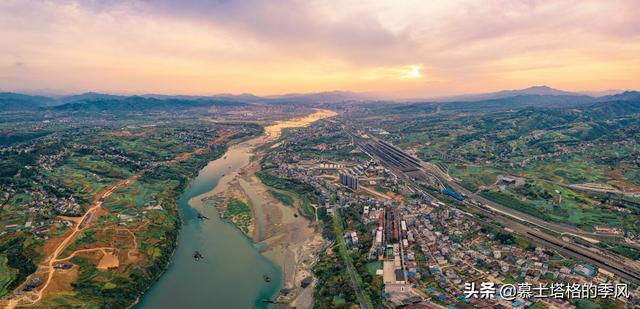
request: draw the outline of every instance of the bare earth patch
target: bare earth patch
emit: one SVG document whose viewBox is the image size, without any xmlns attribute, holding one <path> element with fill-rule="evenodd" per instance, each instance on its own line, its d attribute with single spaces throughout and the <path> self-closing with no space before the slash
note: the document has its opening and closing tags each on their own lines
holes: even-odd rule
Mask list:
<svg viewBox="0 0 640 309">
<path fill-rule="evenodd" d="M 104 271 L 108 270 L 109 269 L 118 268 L 119 264 L 118 256 L 111 252 L 108 252 L 104 250 L 103 251 L 104 254 L 98 263 L 97 268 L 98 269 Z"/>
</svg>

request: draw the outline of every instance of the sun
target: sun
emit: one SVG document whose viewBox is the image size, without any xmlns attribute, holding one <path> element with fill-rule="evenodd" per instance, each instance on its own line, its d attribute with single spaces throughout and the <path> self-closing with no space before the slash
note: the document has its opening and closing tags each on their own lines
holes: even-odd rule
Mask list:
<svg viewBox="0 0 640 309">
<path fill-rule="evenodd" d="M 421 68 L 423 67 L 420 65 L 410 65 L 403 70 L 403 73 L 402 78 L 409 79 L 417 79 L 422 77 Z"/>
</svg>

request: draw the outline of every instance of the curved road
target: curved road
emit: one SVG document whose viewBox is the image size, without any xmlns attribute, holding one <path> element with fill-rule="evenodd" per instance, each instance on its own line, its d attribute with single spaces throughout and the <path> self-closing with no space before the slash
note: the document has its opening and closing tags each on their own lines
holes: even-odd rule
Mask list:
<svg viewBox="0 0 640 309">
<path fill-rule="evenodd" d="M 612 271 L 622 277 L 635 282 L 640 282 L 640 271 L 634 266 L 635 262 L 628 259 L 611 253 L 595 252 L 577 244 L 558 239 L 542 231 L 529 227 L 523 223 L 527 223 L 563 234 L 576 236 L 592 242 L 598 242 L 594 237 L 599 236 L 569 226 L 548 222 L 533 216 L 522 213 L 484 198 L 460 186 L 448 175 L 435 166 L 408 155 L 398 148 L 387 143 L 385 147 L 378 147 L 379 140 L 373 136 L 366 140 L 362 139 L 345 128 L 346 132 L 351 135 L 355 142 L 361 149 L 381 162 L 393 172 L 403 176 L 411 182 L 417 178 L 428 177 L 435 177 L 442 185 L 446 184 L 455 190 L 466 195 L 465 204 L 479 209 L 495 221 L 500 222 L 528 238 L 555 248 L 568 254 L 591 261 Z M 408 166 L 415 167 L 410 172 L 412 176 L 408 176 L 402 169 Z M 486 209 L 469 201 L 471 200 L 482 203 Z M 361 147 L 366 144 L 370 147 Z M 366 151 L 371 149 L 373 153 Z M 390 158 L 389 162 L 384 158 Z"/>
<path fill-rule="evenodd" d="M 47 276 L 46 280 L 40 289 L 35 293 L 36 299 L 27 300 L 27 305 L 33 305 L 41 300 L 47 288 L 51 282 L 55 273 L 54 265 L 58 262 L 64 261 L 69 259 L 69 257 L 59 259 L 58 256 L 74 241 L 77 233 L 85 229 L 96 210 L 102 207 L 103 199 L 110 195 L 119 188 L 129 185 L 139 178 L 142 174 L 138 174 L 128 179 L 120 182 L 111 187 L 95 197 L 93 206 L 86 211 L 72 231 L 56 248 L 49 258 L 48 262 L 44 267 Z M 17 299 L 10 300 L 7 308 L 12 308 L 20 303 L 26 296 L 23 296 Z M 90 249 L 86 249 L 83 251 L 102 249 L 100 248 L 92 248 Z M 75 255 L 75 251 L 71 256 Z"/>
</svg>

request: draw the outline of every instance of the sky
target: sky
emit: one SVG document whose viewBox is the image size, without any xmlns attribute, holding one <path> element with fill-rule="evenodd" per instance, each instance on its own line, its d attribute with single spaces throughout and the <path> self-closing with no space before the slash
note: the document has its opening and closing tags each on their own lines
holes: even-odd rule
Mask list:
<svg viewBox="0 0 640 309">
<path fill-rule="evenodd" d="M 74 93 L 92 91 L 127 94 L 142 93 L 180 94 L 252 93 L 261 95 L 339 90 L 371 93 L 392 97 L 429 97 L 523 88 L 536 85 L 545 85 L 571 91 L 640 88 L 640 0 L 549 0 L 545 1 L 469 0 L 428 1 L 420 0 L 263 0 L 212 0 L 78 1 L 0 0 L 0 91 L 55 93 Z"/>
</svg>

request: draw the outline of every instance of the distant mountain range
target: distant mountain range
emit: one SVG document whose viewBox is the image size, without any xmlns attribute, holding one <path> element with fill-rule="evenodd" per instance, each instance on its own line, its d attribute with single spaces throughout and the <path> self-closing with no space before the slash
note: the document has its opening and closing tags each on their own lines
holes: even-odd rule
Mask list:
<svg viewBox="0 0 640 309">
<path fill-rule="evenodd" d="M 446 97 L 432 99 L 429 101 L 446 102 L 477 101 L 499 99 L 520 96 L 530 96 L 534 95 L 539 96 L 585 96 L 596 97 L 614 94 L 622 92 L 620 91 L 609 90 L 605 92 L 593 92 L 589 93 L 571 92 L 556 89 L 546 86 L 534 86 L 529 88 L 514 90 L 505 90 L 496 92 L 476 94 L 470 94 Z"/>
<path fill-rule="evenodd" d="M 235 106 L 246 105 L 246 103 L 221 99 L 177 99 L 173 98 L 165 99 L 149 98 L 137 96 L 132 97 L 118 98 L 92 99 L 76 101 L 51 107 L 51 109 L 59 111 L 97 112 L 139 112 L 155 110 L 156 111 L 167 111 L 200 108 L 206 108 L 214 106 Z"/>
<path fill-rule="evenodd" d="M 203 108 L 211 106 L 224 106 L 254 104 L 318 104 L 375 101 L 373 95 L 342 91 L 331 91 L 316 93 L 299 93 L 261 97 L 250 94 L 222 94 L 207 96 L 170 95 L 148 94 L 137 96 L 116 95 L 90 92 L 77 95 L 58 97 L 36 96 L 6 92 L 0 94 L 0 109 L 4 111 L 39 110 L 78 111 L 115 111 L 132 112 L 152 110 L 164 110 L 198 108 Z M 630 91 L 601 96 L 591 96 L 581 93 L 563 91 L 545 86 L 536 86 L 518 90 L 507 90 L 490 93 L 466 95 L 428 100 L 416 100 L 415 103 L 446 103 L 443 108 L 453 110 L 471 108 L 487 108 L 485 109 L 536 107 L 549 108 L 586 106 L 598 103 L 615 101 L 619 102 L 640 101 L 640 92 Z"/>
<path fill-rule="evenodd" d="M 67 103 L 71 103 L 85 101 L 108 100 L 117 100 L 127 98 L 127 96 L 115 95 L 106 94 L 93 92 L 88 92 L 82 94 L 66 96 L 57 98 L 56 101 L 59 103 L 56 105 L 61 105 Z"/>
<path fill-rule="evenodd" d="M 328 91 L 330 92 L 308 93 L 296 93 L 280 95 L 270 96 L 264 97 L 270 101 L 282 103 L 296 102 L 311 103 L 334 103 L 354 101 L 366 101 L 375 100 L 375 97 L 365 94 L 346 91 Z"/>
<path fill-rule="evenodd" d="M 636 101 L 640 100 L 640 92 L 638 91 L 627 91 L 617 94 L 600 97 L 596 100 L 600 102 L 611 101 Z"/>
<path fill-rule="evenodd" d="M 78 95 L 68 96 L 56 98 L 40 96 L 34 96 L 12 93 L 0 93 L 0 110 L 7 111 L 29 111 L 42 110 L 65 111 L 92 112 L 137 112 L 153 110 L 162 111 L 167 111 L 194 108 L 204 108 L 214 106 L 235 106 L 246 105 L 245 100 L 234 99 L 221 97 L 197 97 L 175 96 L 165 96 L 156 98 L 152 96 L 125 96 L 95 93 L 86 93 Z"/>
<path fill-rule="evenodd" d="M 625 92 L 625 90 L 615 89 L 608 89 L 610 90 L 598 91 L 583 91 L 577 92 L 577 93 L 594 97 L 600 97 L 613 95 Z"/>
<path fill-rule="evenodd" d="M 148 94 L 132 96 L 116 95 L 91 92 L 75 95 L 57 97 L 35 96 L 8 92 L 0 93 L 0 109 L 7 111 L 49 109 L 63 111 L 122 111 L 167 110 L 173 108 L 181 109 L 214 106 L 222 106 L 252 104 L 287 104 L 300 103 L 304 104 L 317 103 L 334 103 L 367 99 L 364 95 L 348 92 L 335 91 L 305 94 L 291 94 L 261 97 L 250 94 L 235 95 L 231 94 L 220 94 L 208 96 L 173 95 Z"/>
<path fill-rule="evenodd" d="M 40 107 L 47 106 L 55 104 L 56 100 L 52 98 L 43 96 L 33 96 L 27 95 L 8 92 L 2 92 L 0 95 L 0 109 L 7 111 L 19 110 L 32 109 L 36 109 Z"/>
</svg>

